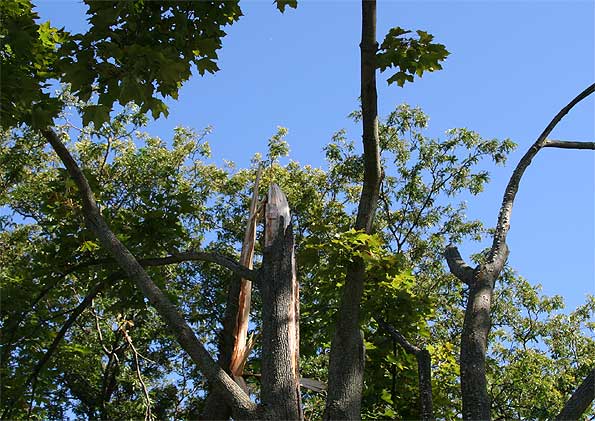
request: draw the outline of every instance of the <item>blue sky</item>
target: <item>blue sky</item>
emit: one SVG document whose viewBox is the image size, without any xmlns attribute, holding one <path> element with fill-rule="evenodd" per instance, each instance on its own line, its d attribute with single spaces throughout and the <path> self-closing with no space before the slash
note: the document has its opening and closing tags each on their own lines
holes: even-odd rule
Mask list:
<svg viewBox="0 0 595 421">
<path fill-rule="evenodd" d="M 491 167 L 492 181 L 478 200 L 469 200 L 468 218 L 480 219 L 488 226 L 494 226 L 503 192 L 514 165 L 559 109 L 595 80 L 594 2 L 590 1 L 475 1 L 378 1 L 378 37 L 380 41 L 391 26 L 429 31 L 451 52 L 442 71 L 426 75 L 403 88 L 385 85 L 387 75 L 379 74 L 379 109 L 382 116 L 402 102 L 421 106 L 430 117 L 430 135 L 439 136 L 448 128 L 469 127 L 486 137 L 510 138 L 520 145 L 505 167 Z M 174 126 L 183 125 L 199 129 L 212 124 L 215 130 L 209 138 L 216 160 L 229 159 L 245 166 L 255 152 L 265 152 L 267 140 L 280 124 L 288 128 L 291 157 L 303 164 L 322 165 L 322 148 L 336 130 L 346 127 L 352 139 L 360 139 L 360 129 L 349 122 L 345 116 L 357 107 L 359 88 L 360 5 L 358 1 L 305 1 L 281 15 L 268 0 L 242 2 L 245 17 L 228 29 L 220 55 L 218 74 L 194 78 L 181 89 L 179 102 L 170 102 L 170 116 L 151 123 L 149 131 L 167 140 Z M 547 149 L 540 152 L 524 176 L 514 208 L 509 241 L 511 266 L 533 283 L 543 283 L 545 294 L 562 294 L 570 310 L 582 302 L 586 293 L 595 293 L 595 156 L 594 152 Z M 553 139 L 595 141 L 593 96 L 576 107 L 553 131 Z M 84 5 L 77 1 L 34 1 L 43 20 L 51 19 L 52 24 L 74 32 L 85 27 Z M 487 244 L 463 246 L 465 258 Z"/>
</svg>

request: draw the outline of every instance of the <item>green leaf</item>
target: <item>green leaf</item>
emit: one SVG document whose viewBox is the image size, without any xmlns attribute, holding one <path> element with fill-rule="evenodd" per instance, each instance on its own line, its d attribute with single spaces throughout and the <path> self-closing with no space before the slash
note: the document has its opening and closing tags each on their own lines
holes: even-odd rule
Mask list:
<svg viewBox="0 0 595 421">
<path fill-rule="evenodd" d="M 294 9 L 298 8 L 297 7 L 297 0 L 275 0 L 275 3 L 278 9 L 281 13 L 284 13 L 286 6 L 288 6 Z"/>
</svg>

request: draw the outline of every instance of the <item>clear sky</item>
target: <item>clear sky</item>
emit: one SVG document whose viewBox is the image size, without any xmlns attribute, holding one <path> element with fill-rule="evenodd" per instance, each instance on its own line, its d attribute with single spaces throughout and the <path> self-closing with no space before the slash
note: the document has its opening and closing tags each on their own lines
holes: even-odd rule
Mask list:
<svg viewBox="0 0 595 421">
<path fill-rule="evenodd" d="M 505 167 L 492 168 L 492 181 L 478 200 L 470 200 L 468 217 L 481 219 L 487 226 L 494 226 L 503 191 L 514 166 L 555 114 L 575 96 L 595 80 L 594 1 L 475 1 L 378 1 L 378 37 L 380 41 L 390 27 L 427 30 L 451 52 L 442 71 L 426 75 L 403 88 L 386 86 L 384 74 L 379 76 L 379 110 L 383 116 L 401 102 L 421 106 L 430 117 L 430 134 L 437 137 L 450 127 L 468 127 L 487 137 L 510 138 L 520 145 Z M 170 115 L 151 124 L 149 131 L 166 139 L 177 124 L 199 129 L 211 124 L 216 129 L 210 139 L 215 160 L 229 159 L 245 166 L 254 153 L 265 151 L 267 140 L 279 125 L 288 127 L 292 158 L 304 164 L 322 165 L 322 149 L 334 131 L 347 126 L 352 139 L 360 139 L 360 129 L 349 122 L 345 116 L 357 107 L 359 80 L 360 3 L 356 1 L 301 1 L 297 10 L 289 9 L 282 16 L 269 0 L 242 2 L 245 17 L 228 29 L 220 55 L 219 72 L 213 76 L 195 77 L 182 88 L 178 102 L 170 102 Z M 543 283 L 545 293 L 565 296 L 569 310 L 583 302 L 586 293 L 595 293 L 595 152 L 547 149 L 540 152 L 524 176 L 514 208 L 509 240 L 511 266 L 533 283 Z M 576 107 L 556 128 L 551 138 L 566 140 L 595 141 L 595 102 L 593 96 Z M 36 0 L 41 18 L 74 32 L 85 27 L 84 5 L 75 1 Z M 487 244 L 462 247 L 465 258 Z"/>
</svg>

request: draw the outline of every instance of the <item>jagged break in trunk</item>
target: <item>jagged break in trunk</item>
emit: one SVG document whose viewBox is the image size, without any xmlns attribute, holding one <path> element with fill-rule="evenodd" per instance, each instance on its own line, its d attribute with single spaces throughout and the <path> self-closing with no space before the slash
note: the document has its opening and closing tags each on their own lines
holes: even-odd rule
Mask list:
<svg viewBox="0 0 595 421">
<path fill-rule="evenodd" d="M 263 305 L 263 322 L 262 375 L 261 398 L 265 419 L 302 420 L 299 381 L 299 355 L 298 346 L 299 342 L 298 323 L 299 312 L 298 305 L 298 289 L 295 268 L 294 241 L 292 229 L 290 223 L 289 208 L 284 194 L 276 185 L 272 185 L 269 191 L 266 208 L 265 245 L 263 260 L 263 274 L 261 286 Z"/>
</svg>

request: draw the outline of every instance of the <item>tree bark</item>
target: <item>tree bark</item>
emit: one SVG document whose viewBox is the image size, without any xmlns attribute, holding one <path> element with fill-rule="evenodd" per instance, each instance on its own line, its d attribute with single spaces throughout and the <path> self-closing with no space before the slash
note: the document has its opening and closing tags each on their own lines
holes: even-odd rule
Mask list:
<svg viewBox="0 0 595 421">
<path fill-rule="evenodd" d="M 433 406 L 431 378 L 431 357 L 428 351 L 412 344 L 398 331 L 392 326 L 382 320 L 377 318 L 376 320 L 381 328 L 388 332 L 395 341 L 408 353 L 412 354 L 416 357 L 418 368 L 419 388 L 420 410 L 421 420 L 428 421 L 436 420 L 433 414 Z"/>
<path fill-rule="evenodd" d="M 239 303 L 238 299 L 240 294 L 241 283 L 240 279 L 234 277 L 229 285 L 228 294 L 223 324 L 223 328 L 220 333 L 219 341 L 218 345 L 219 349 L 218 364 L 231 376 L 230 366 L 235 341 L 234 332 L 236 329 Z M 232 414 L 231 408 L 226 402 L 223 396 L 214 388 L 211 386 L 201 415 L 201 419 L 207 421 L 225 421 L 229 420 Z"/>
<path fill-rule="evenodd" d="M 98 238 L 101 244 L 113 257 L 127 276 L 134 281 L 143 294 L 156 309 L 161 317 L 182 347 L 202 371 L 207 379 L 216 387 L 233 409 L 235 418 L 252 418 L 255 414 L 256 406 L 244 392 L 225 372 L 212 358 L 177 309 L 152 280 L 138 261 L 113 233 L 100 213 L 95 201 L 93 193 L 86 178 L 66 147 L 52 129 L 48 128 L 41 131 L 59 157 L 77 186 L 82 199 L 82 208 L 86 223 Z"/>
<path fill-rule="evenodd" d="M 572 420 L 579 420 L 581 416 L 591 404 L 595 398 L 595 369 L 592 369 L 587 376 L 569 399 L 560 413 L 555 419 L 561 421 Z"/>
<path fill-rule="evenodd" d="M 364 287 L 365 269 L 363 261 L 359 258 L 348 268 L 331 348 L 328 385 L 328 394 L 324 420 L 352 420 L 361 418 L 361 402 L 363 386 L 364 358 L 363 334 L 360 330 L 360 305 Z M 376 89 L 376 53 L 378 49 L 376 38 L 376 0 L 362 0 L 362 35 L 360 47 L 361 53 L 361 88 L 364 164 L 364 177 L 355 226 L 355 230 L 362 230 L 367 233 L 371 233 L 378 200 L 381 175 L 378 129 L 377 94 Z"/>
<path fill-rule="evenodd" d="M 522 176 L 537 153 L 545 147 L 555 147 L 585 149 L 593 149 L 584 142 L 570 142 L 548 141 L 547 137 L 563 117 L 577 104 L 595 91 L 595 84 L 588 87 L 560 110 L 517 164 L 506 188 L 500 209 L 491 247 L 485 263 L 472 268 L 463 261 L 457 248 L 451 244 L 445 249 L 445 257 L 452 274 L 470 287 L 461 339 L 461 351 L 460 358 L 463 416 L 464 420 L 489 420 L 491 407 L 487 388 L 485 358 L 487 347 L 487 339 L 491 325 L 491 301 L 495 282 L 504 267 L 509 251 L 506 241 L 507 234 L 510 228 L 510 221 L 514 200 L 518 191 Z"/>
<path fill-rule="evenodd" d="M 297 281 L 295 269 L 294 240 L 290 223 L 286 198 L 276 185 L 272 185 L 267 202 L 265 237 L 265 246 L 263 258 L 263 277 L 260 290 L 262 295 L 263 309 L 262 331 L 263 335 L 261 398 L 264 418 L 274 420 L 303 420 L 300 395 L 298 357 L 298 315 L 296 295 Z"/>
</svg>

